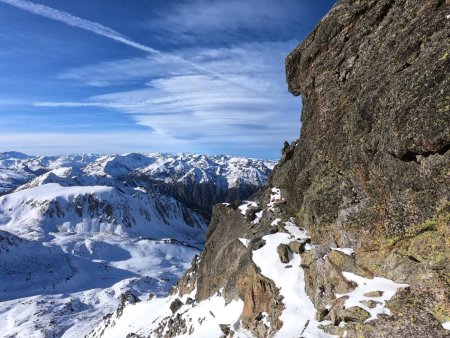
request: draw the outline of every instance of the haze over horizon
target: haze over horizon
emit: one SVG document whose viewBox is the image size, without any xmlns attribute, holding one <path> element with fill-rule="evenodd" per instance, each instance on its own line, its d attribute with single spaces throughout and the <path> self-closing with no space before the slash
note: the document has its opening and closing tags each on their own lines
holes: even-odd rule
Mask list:
<svg viewBox="0 0 450 338">
<path fill-rule="evenodd" d="M 32 155 L 49 155 L 73 153 L 184 152 L 234 155 L 278 159 L 284 139 L 292 141 L 299 136 L 301 101 L 288 93 L 284 75 L 284 57 L 308 34 L 335 1 L 284 1 L 282 6 L 276 0 L 218 1 L 120 1 L 55 1 L 0 0 L 0 19 L 2 23 L 0 61 L 0 151 L 19 151 Z"/>
</svg>

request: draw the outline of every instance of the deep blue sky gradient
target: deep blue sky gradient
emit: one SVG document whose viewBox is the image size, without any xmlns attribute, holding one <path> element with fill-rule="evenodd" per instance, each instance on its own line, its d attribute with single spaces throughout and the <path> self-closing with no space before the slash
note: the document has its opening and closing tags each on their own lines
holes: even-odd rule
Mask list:
<svg viewBox="0 0 450 338">
<path fill-rule="evenodd" d="M 333 4 L 333 0 L 232 0 L 228 1 L 92 0 L 41 0 L 41 4 L 108 27 L 134 41 L 162 52 L 158 57 L 85 30 L 43 17 L 0 1 L 0 151 L 17 150 L 32 154 L 57 154 L 77 152 L 119 152 L 142 151 L 222 153 L 278 159 L 283 140 L 295 140 L 299 135 L 301 101 L 287 93 L 284 75 L 284 58 L 312 29 Z"/>
</svg>

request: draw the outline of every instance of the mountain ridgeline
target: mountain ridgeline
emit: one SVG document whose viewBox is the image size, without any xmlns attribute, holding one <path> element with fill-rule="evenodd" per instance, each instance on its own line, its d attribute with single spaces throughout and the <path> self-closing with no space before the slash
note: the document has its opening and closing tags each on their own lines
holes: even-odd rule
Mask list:
<svg viewBox="0 0 450 338">
<path fill-rule="evenodd" d="M 124 306 L 106 318 L 88 337 L 173 337 L 182 336 L 205 337 L 402 337 L 407 338 L 448 337 L 450 326 L 450 207 L 449 203 L 450 87 L 450 4 L 444 0 L 340 0 L 302 43 L 286 57 L 286 74 L 290 93 L 303 96 L 301 138 L 284 147 L 281 160 L 275 168 L 267 189 L 240 205 L 215 205 L 207 232 L 205 248 L 169 296 Z"/>
<path fill-rule="evenodd" d="M 147 298 L 151 295 L 165 296 L 170 288 L 178 281 L 194 257 L 204 247 L 205 235 L 213 204 L 247 198 L 267 183 L 274 162 L 226 156 L 212 156 L 189 154 L 170 155 L 164 154 L 84 155 L 34 157 L 15 152 L 0 153 L 0 336 L 13 337 L 77 337 L 88 334 L 101 318 L 114 310 L 127 295 L 132 295 L 130 299 Z"/>
<path fill-rule="evenodd" d="M 77 186 L 102 185 L 115 187 L 123 190 L 136 188 L 174 197 L 187 207 L 192 209 L 204 216 L 207 222 L 210 218 L 212 205 L 222 202 L 232 202 L 246 199 L 266 184 L 275 162 L 235 157 L 225 155 L 213 156 L 190 154 L 182 154 L 174 155 L 155 153 L 144 154 L 134 153 L 122 155 L 93 155 L 79 154 L 71 155 L 34 157 L 16 152 L 6 152 L 0 154 L 0 193 L 10 192 L 16 189 L 24 189 L 43 184 L 57 183 L 63 186 Z"/>
</svg>

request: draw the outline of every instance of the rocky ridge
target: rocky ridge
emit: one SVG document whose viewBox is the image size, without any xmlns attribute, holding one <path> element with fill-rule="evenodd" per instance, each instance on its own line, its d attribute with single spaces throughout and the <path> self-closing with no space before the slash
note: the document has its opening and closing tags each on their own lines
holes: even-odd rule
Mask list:
<svg viewBox="0 0 450 338">
<path fill-rule="evenodd" d="M 411 1 L 407 0 L 340 0 L 303 43 L 291 52 L 286 60 L 287 81 L 291 92 L 303 98 L 301 139 L 284 147 L 281 160 L 272 174 L 269 188 L 243 204 L 215 205 L 207 236 L 205 249 L 169 296 L 125 308 L 122 316 L 103 323 L 89 336 L 173 337 L 177 336 L 222 337 L 448 337 L 450 326 L 450 227 L 449 180 L 450 110 L 449 92 L 450 50 L 450 3 L 444 0 Z"/>
</svg>

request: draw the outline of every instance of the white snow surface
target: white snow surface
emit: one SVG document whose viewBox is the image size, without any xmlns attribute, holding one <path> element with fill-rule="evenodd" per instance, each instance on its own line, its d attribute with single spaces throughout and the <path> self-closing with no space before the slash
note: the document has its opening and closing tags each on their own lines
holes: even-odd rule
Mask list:
<svg viewBox="0 0 450 338">
<path fill-rule="evenodd" d="M 386 301 L 392 298 L 399 288 L 403 288 L 408 287 L 408 284 L 400 284 L 388 279 L 380 277 L 375 277 L 372 279 L 365 278 L 349 272 L 343 272 L 344 277 L 348 280 L 357 283 L 357 287 L 351 292 L 344 294 L 337 294 L 336 297 L 339 298 L 347 295 L 348 297 L 344 304 L 345 308 L 349 308 L 355 306 L 359 307 L 367 311 L 371 316 L 366 321 L 376 320 L 378 314 L 384 314 L 389 315 L 391 314 L 389 310 L 386 306 Z M 372 300 L 379 303 L 374 308 L 370 308 L 362 302 L 367 300 Z M 382 295 L 378 297 L 367 296 L 363 295 L 373 291 L 381 291 Z"/>
<path fill-rule="evenodd" d="M 442 327 L 447 330 L 450 330 L 450 321 L 442 323 Z"/>
<path fill-rule="evenodd" d="M 270 201 L 267 205 L 269 208 L 269 210 L 273 210 L 274 205 L 278 202 L 282 200 L 281 194 L 281 190 L 278 188 L 272 188 L 271 190 Z"/>
<path fill-rule="evenodd" d="M 265 210 L 262 210 L 260 211 L 255 214 L 256 218 L 252 221 L 252 224 L 259 224 L 262 218 L 264 211 Z"/>
<path fill-rule="evenodd" d="M 331 248 L 331 250 L 336 251 L 338 251 L 344 253 L 346 255 L 351 256 L 354 252 L 355 251 L 351 248 Z"/>
<path fill-rule="evenodd" d="M 241 212 L 241 214 L 245 216 L 247 212 L 248 209 L 252 207 L 258 207 L 258 204 L 256 202 L 252 201 L 243 201 L 243 202 L 238 208 Z"/>
<path fill-rule="evenodd" d="M 129 175 L 144 176 L 153 180 L 166 183 L 187 182 L 203 183 L 212 182 L 223 189 L 238 188 L 243 185 L 248 185 L 259 187 L 266 184 L 270 173 L 276 163 L 275 161 L 262 160 L 238 157 L 227 155 L 208 155 L 184 153 L 176 154 L 150 153 L 137 153 L 105 155 L 95 154 L 76 154 L 70 155 L 33 157 L 16 152 L 0 153 L 0 192 L 13 189 L 36 178 L 41 180 L 40 184 L 47 183 L 60 183 L 60 177 L 66 178 L 75 177 L 79 185 L 96 185 L 100 182 L 104 185 L 110 185 L 112 178 L 119 178 Z M 65 167 L 63 172 L 53 170 Z M 33 182 L 34 186 L 40 182 Z M 46 172 L 48 176 L 43 176 Z"/>
<path fill-rule="evenodd" d="M 246 247 L 248 247 L 249 244 L 251 240 L 250 239 L 240 238 L 239 237 L 239 241 Z"/>
<path fill-rule="evenodd" d="M 304 272 L 300 265 L 301 258 L 299 254 L 292 253 L 292 257 L 289 263 L 285 264 L 281 262 L 276 252 L 277 248 L 280 244 L 288 244 L 293 240 L 310 237 L 304 231 L 300 230 L 293 222 L 287 222 L 286 229 L 290 233 L 277 233 L 264 236 L 263 239 L 266 243 L 263 247 L 253 252 L 253 260 L 257 266 L 261 269 L 261 273 L 275 282 L 276 286 L 280 289 L 280 293 L 283 297 L 283 302 L 285 305 L 285 309 L 280 317 L 283 322 L 281 329 L 276 333 L 275 337 L 284 338 L 295 338 L 299 336 L 299 332 L 303 332 L 302 337 L 311 338 L 319 338 L 332 337 L 318 328 L 319 322 L 315 320 L 316 309 L 306 293 L 305 289 Z M 287 268 L 288 264 L 292 267 Z"/>
<path fill-rule="evenodd" d="M 0 230 L 0 237 L 8 239 L 0 243 L 0 336 L 11 337 L 79 337 L 88 334 L 104 315 L 115 311 L 121 293 L 131 289 L 135 295 L 146 298 L 150 292 L 161 295 L 165 295 L 169 287 L 173 285 L 190 265 L 192 259 L 198 250 L 185 245 L 145 239 L 138 239 L 103 233 L 95 234 L 71 234 L 55 233 L 50 241 L 28 241 Z"/>
<path fill-rule="evenodd" d="M 2 201 L 10 201 L 18 199 L 23 199 L 29 201 L 33 200 L 42 201 L 49 201 L 59 197 L 61 197 L 67 200 L 77 195 L 84 194 L 91 194 L 109 192 L 113 189 L 112 187 L 100 186 L 80 186 L 64 187 L 56 183 L 50 183 L 24 190 L 22 190 L 6 196 L 0 199 L 0 203 L 5 203 Z"/>
<path fill-rule="evenodd" d="M 162 298 L 156 298 L 148 301 L 126 306 L 120 319 L 113 318 L 114 324 L 105 327 L 104 323 L 88 336 L 92 338 L 102 336 L 102 337 L 121 338 L 132 332 L 145 336 L 152 336 L 152 332 L 157 329 L 160 322 L 166 317 L 172 315 L 170 308 L 170 304 L 178 297 L 184 304 L 177 312 L 182 318 L 186 320 L 188 331 L 193 330 L 193 334 L 181 334 L 176 337 L 187 337 L 210 338 L 223 336 L 219 324 L 228 324 L 235 332 L 234 337 L 253 337 L 250 333 L 240 327 L 240 318 L 243 308 L 243 302 L 240 300 L 234 300 L 227 304 L 220 293 L 200 302 L 190 305 L 186 304 L 187 298 L 194 298 L 196 290 L 180 298 L 178 294 Z M 104 330 L 100 335 L 98 334 Z"/>
<path fill-rule="evenodd" d="M 120 235 L 143 236 L 156 239 L 171 238 L 175 233 L 179 240 L 187 241 L 193 240 L 202 234 L 207 227 L 200 215 L 185 207 L 171 196 L 158 194 L 127 194 L 116 188 L 101 186 L 77 186 L 65 187 L 55 183 L 49 183 L 19 191 L 0 197 L 0 228 L 28 239 L 42 238 L 52 232 L 79 233 L 107 232 Z M 187 225 L 185 217 L 187 213 L 195 224 Z"/>
<path fill-rule="evenodd" d="M 280 218 L 276 218 L 275 220 L 271 222 L 271 226 L 277 226 L 278 224 L 281 220 Z"/>
</svg>

